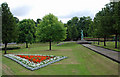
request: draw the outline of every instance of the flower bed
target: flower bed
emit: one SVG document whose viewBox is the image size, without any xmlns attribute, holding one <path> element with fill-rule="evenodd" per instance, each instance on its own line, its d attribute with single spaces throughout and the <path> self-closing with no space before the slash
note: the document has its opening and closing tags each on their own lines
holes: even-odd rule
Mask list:
<svg viewBox="0 0 120 77">
<path fill-rule="evenodd" d="M 63 56 L 59 56 L 49 55 L 35 54 L 5 54 L 4 56 L 13 60 L 20 64 L 28 69 L 33 70 L 35 70 L 46 66 L 53 63 L 61 60 L 68 57 Z"/>
</svg>

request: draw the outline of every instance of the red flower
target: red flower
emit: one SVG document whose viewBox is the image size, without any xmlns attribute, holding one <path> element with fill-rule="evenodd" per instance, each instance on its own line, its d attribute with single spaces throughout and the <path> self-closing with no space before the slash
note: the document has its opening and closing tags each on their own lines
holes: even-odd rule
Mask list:
<svg viewBox="0 0 120 77">
<path fill-rule="evenodd" d="M 35 63 L 41 63 L 39 62 L 49 59 L 54 57 L 46 56 L 37 56 L 29 55 L 31 56 L 25 55 L 15 55 L 20 57 L 23 58 L 24 58 L 30 61 L 33 61 Z"/>
</svg>

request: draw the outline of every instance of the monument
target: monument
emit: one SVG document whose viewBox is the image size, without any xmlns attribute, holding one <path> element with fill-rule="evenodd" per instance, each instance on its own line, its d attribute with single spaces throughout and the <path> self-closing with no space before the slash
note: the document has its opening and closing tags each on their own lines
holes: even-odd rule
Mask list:
<svg viewBox="0 0 120 77">
<path fill-rule="evenodd" d="M 81 40 L 85 40 L 82 38 L 84 37 L 83 34 L 83 30 L 81 28 Z"/>
<path fill-rule="evenodd" d="M 91 42 L 89 42 L 85 40 L 84 41 L 84 36 L 82 28 L 81 31 L 81 40 L 76 42 L 79 44 L 91 44 Z"/>
</svg>

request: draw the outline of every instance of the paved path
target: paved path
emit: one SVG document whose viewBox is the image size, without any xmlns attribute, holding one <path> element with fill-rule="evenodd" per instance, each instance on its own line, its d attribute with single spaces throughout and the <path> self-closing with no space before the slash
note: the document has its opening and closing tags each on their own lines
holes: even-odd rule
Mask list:
<svg viewBox="0 0 120 77">
<path fill-rule="evenodd" d="M 112 60 L 117 62 L 120 63 L 120 52 L 115 51 L 106 49 L 104 48 L 98 47 L 93 45 L 87 44 L 81 44 L 84 46 L 100 54 L 105 56 L 106 57 L 107 57 Z"/>
</svg>

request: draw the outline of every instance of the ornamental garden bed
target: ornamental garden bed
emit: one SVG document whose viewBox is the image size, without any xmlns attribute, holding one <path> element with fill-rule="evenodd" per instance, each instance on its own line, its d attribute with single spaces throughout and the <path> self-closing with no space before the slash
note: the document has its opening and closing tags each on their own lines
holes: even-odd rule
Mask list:
<svg viewBox="0 0 120 77">
<path fill-rule="evenodd" d="M 11 59 L 12 60 L 13 60 L 18 63 L 25 67 L 26 68 L 33 71 L 34 70 L 36 70 L 46 66 L 53 63 L 61 60 L 67 58 L 66 56 L 59 56 L 49 55 L 35 54 L 5 54 L 4 56 Z"/>
</svg>

